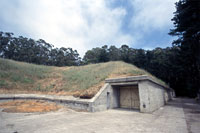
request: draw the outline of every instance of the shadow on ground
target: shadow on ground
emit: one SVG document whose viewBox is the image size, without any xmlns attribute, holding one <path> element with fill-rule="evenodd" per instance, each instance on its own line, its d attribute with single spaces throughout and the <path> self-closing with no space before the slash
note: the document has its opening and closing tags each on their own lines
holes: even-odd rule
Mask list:
<svg viewBox="0 0 200 133">
<path fill-rule="evenodd" d="M 185 115 L 187 126 L 187 128 L 189 133 L 199 133 L 200 131 L 200 105 L 195 99 L 183 98 L 175 98 L 177 99 L 172 101 L 167 104 L 168 106 L 172 106 L 178 108 L 183 108 L 183 110 Z"/>
</svg>

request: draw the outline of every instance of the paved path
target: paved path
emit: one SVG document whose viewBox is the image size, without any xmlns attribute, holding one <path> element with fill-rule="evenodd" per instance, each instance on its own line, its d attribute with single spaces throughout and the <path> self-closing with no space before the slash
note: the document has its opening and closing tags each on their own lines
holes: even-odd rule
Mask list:
<svg viewBox="0 0 200 133">
<path fill-rule="evenodd" d="M 194 99 L 182 99 L 182 106 L 185 114 L 187 126 L 188 128 L 188 132 L 191 133 L 200 133 L 200 104 L 197 104 Z"/>
<path fill-rule="evenodd" d="M 70 110 L 64 109 L 56 112 L 44 113 L 10 113 L 0 112 L 0 133 L 63 133 L 130 133 L 186 133 L 194 131 L 194 133 L 200 133 L 199 127 L 199 113 L 196 109 L 199 105 L 194 104 L 194 101 L 185 99 L 176 99 L 165 106 L 151 114 L 141 113 L 135 111 L 131 111 L 119 109 L 111 110 L 100 112 L 93 113 L 83 112 L 77 112 Z M 193 106 L 192 112 L 190 111 L 190 106 Z M 187 102 L 184 104 L 181 102 Z"/>
</svg>

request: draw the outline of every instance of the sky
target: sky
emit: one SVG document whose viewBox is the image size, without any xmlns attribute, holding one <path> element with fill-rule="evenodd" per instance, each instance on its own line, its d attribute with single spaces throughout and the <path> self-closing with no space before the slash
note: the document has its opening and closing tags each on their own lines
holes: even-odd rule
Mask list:
<svg viewBox="0 0 200 133">
<path fill-rule="evenodd" d="M 42 39 L 56 47 L 70 47 L 77 50 L 82 57 L 86 51 L 95 47 L 100 47 L 104 45 L 115 45 L 117 48 L 124 44 L 134 48 L 153 49 L 157 47 L 162 47 L 162 48 L 170 46 L 174 38 L 168 35 L 169 30 L 173 28 L 173 23 L 171 20 L 173 17 L 173 13 L 175 10 L 175 4 L 173 4 L 179 0 L 0 0 L 0 31 L 7 32 L 11 32 L 15 34 L 15 36 L 22 36 L 35 39 L 35 40 Z"/>
</svg>

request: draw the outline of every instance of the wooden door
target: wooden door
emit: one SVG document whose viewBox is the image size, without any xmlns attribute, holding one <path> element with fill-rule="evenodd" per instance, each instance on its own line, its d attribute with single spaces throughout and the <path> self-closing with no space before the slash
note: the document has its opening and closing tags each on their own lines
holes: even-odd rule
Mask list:
<svg viewBox="0 0 200 133">
<path fill-rule="evenodd" d="M 125 87 L 120 87 L 120 107 L 123 108 L 135 109 L 139 109 L 139 104 L 140 106 L 139 99 L 139 95 L 138 88 L 134 86 L 129 86 Z"/>
<path fill-rule="evenodd" d="M 131 96 L 132 94 L 131 99 L 132 97 L 131 104 L 131 108 L 139 109 L 140 105 L 139 99 L 139 95 L 138 88 L 134 87 L 132 87 L 130 88 L 131 92 Z"/>
</svg>

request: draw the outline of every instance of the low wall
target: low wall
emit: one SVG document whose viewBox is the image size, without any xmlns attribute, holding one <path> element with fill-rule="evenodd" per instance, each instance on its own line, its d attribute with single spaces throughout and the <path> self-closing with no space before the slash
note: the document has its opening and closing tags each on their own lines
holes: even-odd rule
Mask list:
<svg viewBox="0 0 200 133">
<path fill-rule="evenodd" d="M 99 91 L 92 99 L 83 99 L 75 98 L 71 96 L 63 96 L 47 95 L 29 94 L 0 94 L 0 100 L 16 100 L 20 99 L 29 100 L 45 100 L 49 101 L 63 104 L 73 109 L 77 109 L 84 110 L 91 112 L 95 112 L 100 111 L 107 110 L 107 94 L 108 90 L 111 94 L 112 92 L 112 90 L 110 85 L 109 84 L 105 84 Z"/>
<path fill-rule="evenodd" d="M 105 84 L 95 96 L 91 99 L 83 99 L 75 98 L 71 96 L 63 96 L 47 95 L 29 94 L 0 94 L 0 99 L 1 101 L 6 100 L 17 100 L 21 99 L 26 100 L 45 100 L 49 101 L 63 104 L 73 109 L 77 109 L 84 110 L 91 112 L 94 112 L 106 110 L 109 108 L 110 104 L 107 106 L 108 101 L 107 97 L 107 93 L 108 91 L 110 95 L 109 97 L 111 101 L 109 102 L 112 102 L 113 97 L 110 96 L 113 95 L 113 91 L 111 86 L 109 84 Z"/>
<path fill-rule="evenodd" d="M 86 99 L 81 99 L 65 96 L 58 96 L 46 95 L 30 94 L 0 94 L 0 100 L 21 100 L 19 99 L 24 100 L 43 100 L 59 103 L 63 104 L 69 107 L 74 109 L 78 109 L 82 110 L 91 111 L 91 107 L 92 103 L 90 100 Z"/>
</svg>

